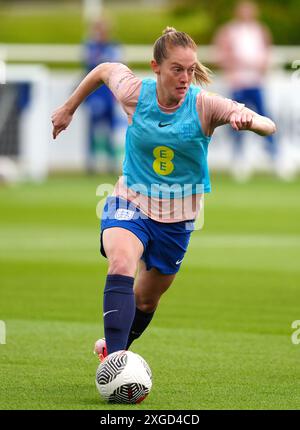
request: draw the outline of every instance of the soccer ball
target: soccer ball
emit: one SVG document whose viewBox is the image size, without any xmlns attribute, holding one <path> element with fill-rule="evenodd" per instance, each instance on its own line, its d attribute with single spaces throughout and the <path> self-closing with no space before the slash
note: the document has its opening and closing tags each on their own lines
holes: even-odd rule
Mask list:
<svg viewBox="0 0 300 430">
<path fill-rule="evenodd" d="M 139 355 L 130 351 L 121 350 L 108 355 L 102 363 L 98 366 L 96 374 L 96 386 L 101 396 L 109 403 L 140 403 L 146 398 L 150 391 L 152 386 L 152 374 L 149 366 L 143 358 Z"/>
</svg>

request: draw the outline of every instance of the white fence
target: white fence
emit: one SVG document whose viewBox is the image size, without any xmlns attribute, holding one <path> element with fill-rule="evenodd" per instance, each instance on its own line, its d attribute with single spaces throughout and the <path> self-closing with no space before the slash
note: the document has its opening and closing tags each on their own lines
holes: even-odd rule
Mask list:
<svg viewBox="0 0 300 430">
<path fill-rule="evenodd" d="M 24 66 L 8 65 L 6 69 L 7 82 L 29 81 L 32 85 L 32 100 L 28 108 L 22 113 L 21 124 L 21 158 L 27 174 L 36 179 L 42 179 L 49 170 L 76 170 L 83 169 L 85 165 L 87 142 L 88 136 L 86 112 L 83 105 L 78 109 L 68 130 L 62 133 L 56 141 L 52 141 L 50 113 L 67 98 L 82 78 L 81 72 L 58 72 L 50 71 L 39 65 L 32 66 L 28 65 Z M 284 175 L 289 176 L 300 170 L 300 78 L 297 63 L 295 68 L 288 71 L 278 70 L 273 71 L 266 82 L 265 94 L 270 114 L 277 124 L 278 130 L 276 137 L 278 141 L 280 150 L 280 166 L 284 171 Z M 211 168 L 227 170 L 231 168 L 232 154 L 232 140 L 228 125 L 216 130 L 211 144 L 209 159 Z M 264 150 L 263 138 L 244 131 L 245 135 L 245 159 L 248 165 L 252 164 L 256 170 L 270 170 L 269 160 Z M 228 92 L 221 77 L 217 75 L 214 84 L 210 86 L 208 90 L 228 96 Z M 116 135 L 117 144 L 123 146 L 126 123 L 126 116 L 119 110 L 122 125 Z M 142 73 L 136 72 L 142 77 L 149 75 Z"/>
<path fill-rule="evenodd" d="M 40 44 L 0 44 L 0 60 L 11 62 L 17 61 L 36 62 L 48 62 L 65 63 L 69 62 L 74 63 L 80 63 L 82 58 L 82 45 L 72 45 L 68 44 L 62 45 Z M 273 67 L 277 68 L 287 64 L 291 64 L 300 59 L 300 50 L 298 46 L 274 46 L 272 49 L 272 59 Z M 144 62 L 148 63 L 152 56 L 152 46 L 148 45 L 123 45 L 123 59 L 124 63 L 140 63 Z M 199 59 L 205 63 L 214 64 L 214 56 L 212 47 L 208 45 L 204 45 L 198 47 L 198 53 Z"/>
</svg>

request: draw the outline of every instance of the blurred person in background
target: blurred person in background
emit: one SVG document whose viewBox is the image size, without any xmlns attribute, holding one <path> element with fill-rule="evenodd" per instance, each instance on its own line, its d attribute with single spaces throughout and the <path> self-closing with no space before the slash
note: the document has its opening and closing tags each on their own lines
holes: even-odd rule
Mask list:
<svg viewBox="0 0 300 430">
<path fill-rule="evenodd" d="M 104 151 L 105 157 L 104 163 L 101 167 L 111 172 L 117 171 L 117 163 L 116 150 L 114 142 L 114 132 L 117 120 L 116 113 L 115 97 L 107 86 L 101 86 L 87 98 L 85 103 L 87 108 L 89 120 L 89 140 L 87 158 L 87 171 L 90 173 L 97 171 L 97 156 L 99 151 Z M 90 31 L 90 36 L 84 45 L 84 62 L 87 73 L 91 71 L 99 64 L 107 62 L 116 62 L 120 61 L 121 55 L 121 50 L 120 45 L 110 40 L 110 24 L 106 21 L 102 19 L 93 22 Z"/>
<path fill-rule="evenodd" d="M 234 19 L 220 28 L 216 34 L 214 41 L 216 62 L 222 69 L 231 91 L 230 97 L 237 102 L 244 104 L 253 109 L 259 114 L 263 116 L 268 116 L 265 105 L 263 89 L 265 77 L 270 65 L 270 55 L 272 40 L 269 29 L 258 21 L 258 9 L 256 4 L 250 1 L 237 2 L 235 9 L 235 14 Z M 243 162 L 243 134 L 233 131 L 234 141 L 234 154 L 233 173 L 237 179 L 244 179 L 250 174 L 250 170 Z M 276 156 L 277 152 L 276 145 L 273 135 L 269 135 L 265 137 L 266 141 L 266 149 L 273 166 L 276 167 Z"/>
</svg>

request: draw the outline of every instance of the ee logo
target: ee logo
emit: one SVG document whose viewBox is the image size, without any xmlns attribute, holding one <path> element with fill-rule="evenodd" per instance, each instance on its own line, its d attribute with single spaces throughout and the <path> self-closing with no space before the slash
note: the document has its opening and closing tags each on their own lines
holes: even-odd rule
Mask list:
<svg viewBox="0 0 300 430">
<path fill-rule="evenodd" d="M 153 163 L 153 168 L 156 173 L 162 175 L 167 175 L 171 174 L 174 169 L 174 165 L 172 161 L 171 161 L 174 157 L 174 151 L 171 149 L 165 146 L 158 146 L 153 150 L 153 154 L 155 158 L 154 162 Z"/>
</svg>

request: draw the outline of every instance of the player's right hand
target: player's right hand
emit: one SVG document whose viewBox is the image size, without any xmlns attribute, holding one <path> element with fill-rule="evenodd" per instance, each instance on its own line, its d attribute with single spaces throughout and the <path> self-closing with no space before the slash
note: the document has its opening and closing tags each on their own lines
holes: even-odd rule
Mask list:
<svg viewBox="0 0 300 430">
<path fill-rule="evenodd" d="M 63 105 L 55 110 L 52 115 L 51 118 L 53 126 L 53 132 L 52 130 L 53 139 L 55 139 L 59 135 L 61 131 L 65 130 L 68 126 L 72 119 L 73 115 L 65 105 Z"/>
</svg>

